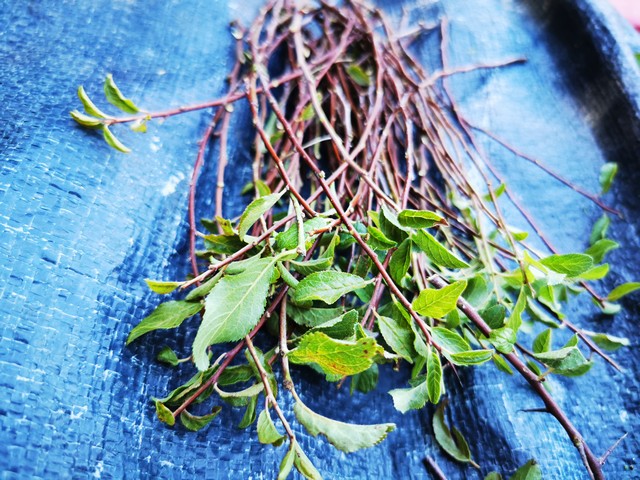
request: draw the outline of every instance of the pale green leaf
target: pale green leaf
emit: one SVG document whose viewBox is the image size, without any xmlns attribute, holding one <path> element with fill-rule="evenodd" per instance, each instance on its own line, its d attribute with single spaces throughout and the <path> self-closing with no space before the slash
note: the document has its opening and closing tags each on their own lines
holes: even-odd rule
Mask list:
<svg viewBox="0 0 640 480">
<path fill-rule="evenodd" d="M 103 112 L 97 107 L 95 105 L 90 99 L 81 85 L 77 92 L 78 96 L 81 101 L 86 112 L 90 115 L 101 118 L 113 118 Z"/>
<path fill-rule="evenodd" d="M 126 113 L 136 114 L 141 110 L 134 104 L 134 102 L 124 96 L 114 82 L 112 74 L 107 74 L 104 85 L 104 91 L 106 98 L 110 103 Z"/>
<path fill-rule="evenodd" d="M 359 318 L 358 310 L 351 310 L 339 316 L 314 327 L 312 331 L 320 331 L 333 338 L 338 339 L 349 339 L 354 337 L 356 325 L 358 324 Z"/>
<path fill-rule="evenodd" d="M 202 416 L 198 416 L 190 414 L 187 410 L 183 410 L 180 415 L 180 419 L 183 425 L 189 430 L 193 431 L 197 431 L 203 428 L 211 422 L 221 411 L 221 407 L 213 407 L 212 413 Z"/>
<path fill-rule="evenodd" d="M 249 398 L 243 417 L 238 425 L 238 428 L 243 429 L 248 427 L 254 423 L 256 419 L 256 409 L 258 398 L 258 396 L 254 396 Z"/>
<path fill-rule="evenodd" d="M 183 284 L 183 282 L 174 282 L 156 281 L 149 279 L 145 279 L 147 286 L 154 292 L 160 294 L 167 294 L 172 292 Z"/>
<path fill-rule="evenodd" d="M 314 240 L 315 235 L 312 235 L 314 231 L 323 229 L 329 226 L 333 221 L 329 218 L 317 216 L 308 220 L 303 223 L 303 228 L 306 239 L 305 248 L 310 248 Z M 276 236 L 276 245 L 279 250 L 288 250 L 295 249 L 298 245 L 298 228 L 296 224 L 294 224 L 286 230 Z"/>
<path fill-rule="evenodd" d="M 402 210 L 398 215 L 398 221 L 402 226 L 414 228 L 430 228 L 438 224 L 446 225 L 447 223 L 445 219 L 439 215 L 433 212 L 424 210 Z"/>
<path fill-rule="evenodd" d="M 513 374 L 513 370 L 512 369 L 505 359 L 500 355 L 496 354 L 494 354 L 492 358 L 493 361 L 495 365 L 499 370 L 511 375 Z"/>
<path fill-rule="evenodd" d="M 593 265 L 593 259 L 591 256 L 584 254 L 574 254 L 552 255 L 540 260 L 540 263 L 552 270 L 558 273 L 564 274 L 570 277 L 575 277 L 589 270 Z"/>
<path fill-rule="evenodd" d="M 322 476 L 309 459 L 303 451 L 297 442 L 294 442 L 294 451 L 295 453 L 293 463 L 296 468 L 306 479 L 311 480 L 322 480 Z"/>
<path fill-rule="evenodd" d="M 239 239 L 244 240 L 247 233 L 254 223 L 260 219 L 260 217 L 272 208 L 284 194 L 287 191 L 283 189 L 280 193 L 276 193 L 258 198 L 252 201 L 247 207 L 241 216 L 237 227 Z M 297 245 L 297 240 L 295 244 Z"/>
<path fill-rule="evenodd" d="M 583 280 L 599 280 L 603 278 L 608 274 L 610 269 L 609 264 L 605 263 L 605 264 L 598 265 L 593 267 L 577 277 L 576 278 Z"/>
<path fill-rule="evenodd" d="M 346 294 L 365 287 L 374 281 L 372 280 L 366 280 L 356 275 L 346 273 L 338 271 L 320 271 L 312 274 L 306 277 L 300 282 L 296 288 L 292 298 L 294 302 L 298 304 L 314 300 L 322 301 L 327 304 L 333 304 L 341 297 Z"/>
<path fill-rule="evenodd" d="M 391 317 L 381 316 L 376 314 L 378 322 L 378 327 L 385 341 L 394 352 L 402 357 L 409 363 L 413 363 L 413 358 L 416 354 L 413 344 L 415 337 L 410 325 L 401 317 Z"/>
<path fill-rule="evenodd" d="M 170 426 L 173 426 L 175 423 L 175 419 L 171 410 L 164 405 L 163 403 L 156 399 L 155 403 L 156 413 L 158 418 L 161 422 L 165 423 Z"/>
<path fill-rule="evenodd" d="M 606 234 L 610 225 L 610 218 L 604 213 L 595 223 L 593 227 L 592 231 L 590 235 L 590 245 L 593 245 L 599 240 L 606 238 Z"/>
<path fill-rule="evenodd" d="M 591 362 L 587 361 L 579 349 L 575 346 L 569 346 L 558 350 L 533 354 L 539 360 L 549 367 L 553 368 L 555 373 L 570 376 L 580 375 L 586 372 L 591 366 Z"/>
<path fill-rule="evenodd" d="M 427 386 L 426 380 L 412 388 L 408 388 L 394 389 L 388 392 L 392 397 L 395 408 L 403 414 L 410 410 L 416 410 L 422 408 L 426 404 L 429 399 L 429 392 Z"/>
<path fill-rule="evenodd" d="M 497 472 L 491 472 L 485 476 L 484 480 L 503 480 L 503 478 L 501 474 Z"/>
<path fill-rule="evenodd" d="M 125 344 L 129 344 L 139 337 L 149 332 L 160 329 L 172 329 L 181 325 L 183 321 L 199 312 L 204 306 L 199 302 L 174 301 L 170 301 L 161 304 L 149 315 L 140 322 L 130 333 Z"/>
<path fill-rule="evenodd" d="M 631 282 L 620 285 L 613 289 L 607 297 L 606 300 L 612 302 L 616 301 L 625 296 L 639 289 L 640 289 L 640 282 Z"/>
<path fill-rule="evenodd" d="M 587 249 L 585 253 L 593 258 L 593 263 L 601 263 L 604 259 L 605 255 L 612 250 L 619 248 L 619 244 L 615 241 L 608 239 L 604 238 L 598 240 Z"/>
<path fill-rule="evenodd" d="M 605 350 L 610 351 L 615 351 L 622 347 L 628 347 L 630 343 L 629 339 L 625 337 L 620 337 L 608 334 L 600 333 L 586 332 L 596 344 Z"/>
<path fill-rule="evenodd" d="M 456 365 L 465 366 L 474 365 L 478 365 L 488 361 L 492 358 L 494 351 L 490 349 L 485 349 L 481 350 L 472 350 L 464 352 L 448 354 L 448 359 Z"/>
<path fill-rule="evenodd" d="M 82 113 L 76 110 L 74 110 L 69 112 L 71 117 L 79 124 L 86 127 L 95 128 L 99 127 L 103 125 L 103 121 L 99 118 L 93 117 Z"/>
<path fill-rule="evenodd" d="M 194 361 L 199 370 L 206 370 L 209 365 L 209 359 L 206 351 L 209 345 L 239 340 L 249 333 L 256 325 L 264 311 L 269 290 L 270 280 L 275 268 L 276 258 L 266 257 L 255 261 L 239 274 L 233 275 L 225 275 L 213 288 L 205 300 L 205 312 L 202 323 L 196 335 L 193 345 L 193 355 Z"/>
<path fill-rule="evenodd" d="M 444 354 L 460 353 L 469 351 L 471 348 L 467 341 L 462 338 L 459 334 L 451 330 L 441 327 L 436 327 L 431 330 L 432 339 L 435 343 L 444 350 Z"/>
<path fill-rule="evenodd" d="M 205 247 L 208 252 L 224 255 L 230 255 L 235 253 L 242 248 L 246 246 L 246 243 L 237 235 L 223 235 L 211 234 L 203 236 Z"/>
<path fill-rule="evenodd" d="M 106 125 L 103 125 L 101 129 L 105 140 L 108 145 L 117 150 L 123 153 L 129 153 L 132 151 L 116 138 Z"/>
<path fill-rule="evenodd" d="M 501 328 L 497 328 L 493 330 L 490 335 L 489 340 L 494 347 L 499 351 L 506 354 L 512 352 L 516 341 L 516 334 L 511 328 L 507 327 L 503 327 Z"/>
<path fill-rule="evenodd" d="M 372 366 L 374 356 L 383 355 L 383 350 L 371 337 L 360 338 L 355 342 L 334 339 L 321 332 L 313 332 L 305 335 L 301 338 L 297 348 L 291 350 L 288 356 L 291 362 L 301 364 L 317 364 L 325 373 L 344 376 L 353 375 L 366 370 Z"/>
<path fill-rule="evenodd" d="M 509 317 L 506 322 L 506 326 L 512 329 L 516 333 L 516 335 L 522 324 L 522 315 L 527 305 L 527 296 L 524 286 L 520 291 L 516 302 L 513 308 Z"/>
<path fill-rule="evenodd" d="M 390 423 L 371 425 L 362 425 L 346 423 L 327 418 L 312 411 L 298 399 L 294 406 L 294 412 L 298 420 L 307 430 L 312 436 L 324 435 L 333 446 L 342 451 L 348 453 L 354 452 L 364 448 L 372 447 L 383 441 L 389 433 L 395 429 L 395 424 Z"/>
<path fill-rule="evenodd" d="M 442 318 L 456 308 L 457 302 L 460 296 L 465 289 L 467 284 L 466 281 L 458 281 L 439 289 L 425 289 L 421 291 L 417 298 L 412 302 L 412 308 L 421 315 L 436 318 Z"/>
<path fill-rule="evenodd" d="M 535 339 L 533 343 L 533 352 L 537 354 L 547 352 L 551 350 L 552 334 L 552 329 L 546 329 L 538 335 Z"/>
<path fill-rule="evenodd" d="M 601 168 L 599 178 L 602 194 L 607 193 L 610 189 L 614 179 L 618 171 L 618 164 L 614 162 L 609 162 L 604 164 Z"/>
<path fill-rule="evenodd" d="M 429 399 L 431 403 L 436 404 L 439 402 L 442 392 L 442 365 L 438 354 L 434 349 L 427 358 L 427 375 L 426 382 Z"/>
<path fill-rule="evenodd" d="M 277 480 L 286 480 L 290 473 L 294 464 L 294 461 L 296 454 L 293 442 L 291 443 L 288 450 L 280 464 L 279 468 L 279 472 Z"/>
<path fill-rule="evenodd" d="M 454 269 L 465 268 L 470 267 L 467 263 L 461 260 L 439 243 L 432 235 L 420 229 L 412 238 L 416 244 L 427 256 L 432 263 L 438 266 Z"/>
</svg>

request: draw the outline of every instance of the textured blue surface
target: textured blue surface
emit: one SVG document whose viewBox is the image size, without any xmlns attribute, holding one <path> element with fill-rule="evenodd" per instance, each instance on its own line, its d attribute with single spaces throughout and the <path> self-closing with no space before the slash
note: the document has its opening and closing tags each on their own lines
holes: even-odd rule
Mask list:
<svg viewBox="0 0 640 480">
<path fill-rule="evenodd" d="M 148 397 L 165 393 L 177 381 L 152 359 L 165 342 L 186 353 L 188 344 L 160 333 L 130 348 L 123 348 L 128 330 L 158 302 L 144 288 L 143 277 L 175 279 L 186 274 L 186 195 L 197 142 L 210 113 L 196 113 L 151 125 L 147 135 L 121 134 L 134 153 L 127 156 L 108 149 L 100 138 L 75 127 L 66 112 L 78 103 L 73 90 L 82 83 L 98 99 L 103 76 L 111 71 L 125 93 L 149 110 L 216 97 L 224 91 L 224 77 L 230 65 L 229 21 L 240 16 L 247 24 L 257 9 L 257 2 L 187 1 L 135 1 L 47 2 L 6 2 L 0 13 L 0 305 L 0 478 L 271 478 L 283 452 L 258 445 L 254 431 L 237 431 L 238 413 L 226 410 L 209 429 L 196 434 L 166 428 L 156 421 Z M 631 52 L 640 42 L 602 0 L 441 0 L 407 5 L 414 19 L 434 20 L 446 14 L 451 24 L 451 65 L 493 62 L 516 56 L 528 57 L 525 65 L 455 76 L 450 85 L 466 117 L 542 160 L 590 191 L 598 191 L 597 172 L 604 161 L 620 161 L 619 181 L 606 199 L 624 212 L 626 220 L 614 220 L 612 236 L 627 247 L 610 255 L 615 272 L 604 288 L 640 276 L 639 235 L 640 77 Z M 453 421 L 467 436 L 484 475 L 493 468 L 508 474 L 531 456 L 539 460 L 546 478 L 585 479 L 579 456 L 552 417 L 520 410 L 541 406 L 522 381 L 483 367 L 462 374 L 462 385 L 448 379 Z M 355 422 L 396 421 L 399 427 L 380 447 L 347 456 L 300 432 L 305 450 L 327 478 L 427 478 L 420 459 L 432 454 L 451 478 L 481 478 L 478 472 L 453 464 L 432 444 L 429 410 L 403 415 L 396 413 L 385 390 L 404 381 L 403 375 L 383 369 L 380 391 L 366 396 L 328 390 L 321 382 L 299 378 L 301 395 L 318 411 Z M 632 432 L 604 467 L 609 478 L 638 478 L 640 392 L 636 333 L 640 312 L 637 302 L 630 300 L 616 318 L 601 317 L 588 302 L 573 305 L 572 320 L 593 330 L 615 329 L 630 336 L 633 346 L 613 356 L 627 369 L 619 374 L 599 361 L 587 378 L 553 380 L 554 394 L 599 455 L 625 431 Z M 584 249 L 592 223 L 600 214 L 595 207 L 481 135 L 483 147 L 561 250 Z M 233 163 L 224 212 L 232 216 L 240 211 L 237 190 L 250 175 L 245 151 L 247 130 L 239 117 L 230 151 Z M 425 63 L 437 65 L 439 38 L 430 35 L 418 47 Z M 215 151 L 202 174 L 201 191 L 214 181 Z M 198 207 L 203 217 L 212 211 L 211 200 L 204 199 Z M 526 226 L 514 212 L 509 212 L 515 225 Z M 397 14 L 398 4 L 384 8 Z"/>
</svg>

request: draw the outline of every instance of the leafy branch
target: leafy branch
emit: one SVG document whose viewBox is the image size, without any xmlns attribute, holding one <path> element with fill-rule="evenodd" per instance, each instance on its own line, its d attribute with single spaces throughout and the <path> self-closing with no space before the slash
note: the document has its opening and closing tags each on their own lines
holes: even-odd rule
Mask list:
<svg viewBox="0 0 640 480">
<path fill-rule="evenodd" d="M 501 68 L 521 63 L 520 59 L 453 69 L 447 63 L 447 19 L 440 23 L 442 71 L 428 74 L 412 56 L 410 45 L 424 29 L 398 36 L 381 12 L 357 1 L 334 6 L 321 2 L 300 10 L 289 2 L 268 2 L 250 28 L 232 27 L 237 53 L 226 96 L 194 105 L 145 113 L 107 77 L 104 86 L 105 99 L 127 115 L 115 118 L 98 109 L 81 86 L 77 92 L 86 113 L 71 111 L 72 118 L 84 127 L 100 129 L 108 145 L 120 151 L 129 152 L 109 128 L 129 123 L 136 132 L 145 132 L 148 121 L 206 109 L 215 109 L 199 145 L 189 193 L 189 244 L 193 276 L 182 281 L 146 281 L 154 292 L 165 295 L 179 291 L 184 298 L 165 301 L 131 330 L 127 344 L 155 330 L 177 330 L 188 317 L 202 316 L 186 360 L 165 347 L 159 359 L 174 366 L 192 361 L 198 371 L 191 379 L 154 403 L 160 420 L 172 426 L 179 420 L 187 429 L 196 430 L 210 423 L 220 412 L 219 405 L 200 417 L 187 410 L 213 396 L 233 407 L 246 409 L 240 428 L 257 423 L 258 441 L 278 447 L 288 440 L 289 447 L 281 462 L 279 478 L 286 478 L 294 467 L 307 479 L 321 476 L 296 440 L 295 428 L 278 402 L 278 384 L 295 400 L 293 416 L 313 436 L 322 435 L 340 451 L 351 452 L 378 444 L 396 428 L 394 424 L 354 425 L 334 420 L 309 409 L 297 393 L 291 367 L 318 371 L 331 383 L 351 382 L 351 390 L 370 391 L 377 384 L 378 364 L 407 362 L 413 366 L 410 384 L 389 391 L 394 407 L 402 412 L 440 403 L 434 419 L 435 440 L 452 458 L 478 467 L 462 434 L 444 422 L 445 371 L 492 361 L 500 372 L 520 374 L 567 433 L 593 478 L 603 478 L 600 461 L 546 388 L 549 375 L 577 376 L 589 372 L 595 354 L 619 369 L 607 352 L 628 345 L 628 339 L 585 330 L 568 321 L 562 309 L 573 295 L 588 294 L 607 315 L 619 310 L 618 300 L 640 288 L 638 283 L 621 284 L 606 296 L 598 295 L 592 285 L 610 272 L 604 256 L 619 245 L 606 236 L 610 220 L 606 214 L 595 224 L 587 251 L 563 254 L 556 251 L 477 145 L 473 125 L 461 115 L 447 87 L 448 76 L 482 68 Z M 225 180 L 230 119 L 237 107 L 249 109 L 254 129 L 252 182 L 243 189 L 253 197 L 239 219 L 224 218 L 222 200 Z M 196 221 L 196 183 L 208 149 L 217 141 L 220 147 L 213 218 L 201 220 L 202 232 Z M 482 132 L 610 213 L 619 213 L 600 199 L 487 132 Z M 501 206 L 504 194 L 550 251 L 538 251 L 527 242 L 528 233 L 509 224 Z M 610 189 L 618 166 L 606 163 L 600 174 L 603 195 Z M 252 341 L 260 332 L 277 334 L 271 349 L 263 354 Z M 565 326 L 575 334 L 563 347 L 553 349 L 553 330 Z M 511 478 L 540 478 L 540 467 L 530 461 Z M 531 339 L 522 327 L 542 324 L 546 329 Z M 276 79 L 270 67 L 275 56 L 284 62 Z M 272 368 L 280 362 L 283 380 L 279 383 Z M 271 415 L 272 409 L 285 434 L 281 434 Z M 259 396 L 264 396 L 264 408 L 257 414 Z M 433 459 L 425 462 L 435 471 Z"/>
</svg>

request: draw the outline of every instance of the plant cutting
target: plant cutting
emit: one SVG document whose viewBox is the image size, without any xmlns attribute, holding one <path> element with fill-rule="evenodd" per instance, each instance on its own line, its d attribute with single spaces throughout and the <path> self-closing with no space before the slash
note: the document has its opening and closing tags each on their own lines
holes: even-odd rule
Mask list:
<svg viewBox="0 0 640 480">
<path fill-rule="evenodd" d="M 258 441 L 283 449 L 279 478 L 286 478 L 294 468 L 307 479 L 322 477 L 296 439 L 294 420 L 314 436 L 322 435 L 339 450 L 349 453 L 379 444 L 396 428 L 391 422 L 354 426 L 312 411 L 296 388 L 296 371 L 309 368 L 323 375 L 330 389 L 348 383 L 351 391 L 369 392 L 376 386 L 380 365 L 389 364 L 412 369 L 410 382 L 389 391 L 389 399 L 400 413 L 438 403 L 433 423 L 436 442 L 454 459 L 477 466 L 461 433 L 445 421 L 445 376 L 460 369 L 491 362 L 501 373 L 519 375 L 540 399 L 541 409 L 555 417 L 579 452 L 591 477 L 603 478 L 601 466 L 607 456 L 598 458 L 544 385 L 550 375 L 577 376 L 587 373 L 597 357 L 619 369 L 607 352 L 628 345 L 628 339 L 584 330 L 565 317 L 566 304 L 576 295 L 588 295 L 606 314 L 616 313 L 619 299 L 640 288 L 640 283 L 625 283 L 603 297 L 592 284 L 608 275 L 605 255 L 619 245 L 607 237 L 609 217 L 617 211 L 528 155 L 521 156 L 603 209 L 585 252 L 562 253 L 555 250 L 476 142 L 477 128 L 463 116 L 448 88 L 447 77 L 474 69 L 513 68 L 522 58 L 452 70 L 447 59 L 447 21 L 398 32 L 379 10 L 357 1 L 333 5 L 322 1 L 302 7 L 294 2 L 273 0 L 263 7 L 251 27 L 232 26 L 237 58 L 228 78 L 228 92 L 223 97 L 186 107 L 147 113 L 122 93 L 109 74 L 104 83 L 105 99 L 124 113 L 114 116 L 98 108 L 82 87 L 77 91 L 85 112 L 71 111 L 73 119 L 85 127 L 98 129 L 111 147 L 126 153 L 131 150 L 117 138 L 117 130 L 126 124 L 143 133 L 148 122 L 195 111 L 213 111 L 195 162 L 188 203 L 191 276 L 187 279 L 147 281 L 149 288 L 160 295 L 172 295 L 131 330 L 126 342 L 142 341 L 150 331 L 167 330 L 168 335 L 192 334 L 182 324 L 193 316 L 199 324 L 185 359 L 165 347 L 158 359 L 195 372 L 188 381 L 154 402 L 158 418 L 171 426 L 179 422 L 189 430 L 200 430 L 219 416 L 221 403 L 246 411 L 239 427 L 256 426 Z M 231 118 L 240 108 L 249 111 L 252 131 L 253 179 L 245 188 L 247 207 L 239 218 L 226 218 L 223 206 Z M 412 53 L 411 45 L 425 31 L 441 35 L 441 71 L 427 72 Z M 204 192 L 195 188 L 204 160 L 214 144 L 219 148 L 217 176 Z M 512 202 L 547 249 L 536 248 L 526 232 L 511 226 L 500 202 Z M 197 223 L 196 195 L 214 195 L 216 208 Z M 611 162 L 599 172 L 603 193 L 610 188 L 618 167 Z M 540 478 L 540 467 L 531 460 L 511 478 Z M 574 333 L 567 343 L 554 340 L 554 331 L 561 326 Z M 293 412 L 284 411 L 278 400 L 285 394 L 294 400 Z M 195 404 L 211 403 L 208 413 L 195 415 Z M 532 323 L 546 327 L 535 337 L 528 334 Z M 426 461 L 436 476 L 439 469 L 433 458 Z"/>
</svg>

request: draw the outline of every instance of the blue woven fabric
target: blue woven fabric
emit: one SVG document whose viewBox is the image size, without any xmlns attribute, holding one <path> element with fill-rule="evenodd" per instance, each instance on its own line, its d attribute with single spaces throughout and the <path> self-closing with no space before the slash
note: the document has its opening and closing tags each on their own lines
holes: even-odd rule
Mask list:
<svg viewBox="0 0 640 480">
<path fill-rule="evenodd" d="M 176 279 L 186 275 L 186 202 L 188 183 L 199 137 L 211 113 L 199 112 L 151 124 L 146 135 L 117 130 L 134 153 L 125 156 L 108 148 L 99 136 L 75 127 L 67 112 L 78 105 L 74 90 L 81 83 L 96 101 L 101 97 L 101 81 L 110 71 L 124 92 L 149 111 L 221 96 L 233 52 L 228 23 L 237 17 L 248 23 L 259 6 L 257 1 L 127 1 L 6 2 L 0 12 L 0 294 L 0 479 L 44 478 L 163 479 L 272 478 L 284 452 L 258 444 L 254 429 L 238 431 L 239 413 L 226 409 L 209 428 L 196 434 L 159 424 L 148 398 L 178 385 L 173 373 L 153 360 L 164 343 L 187 353 L 189 342 L 161 332 L 126 349 L 123 342 L 129 331 L 159 300 L 144 288 L 143 278 Z M 447 16 L 451 30 L 450 62 L 456 67 L 526 56 L 527 64 L 459 75 L 450 79 L 454 96 L 469 119 L 543 161 L 587 190 L 598 191 L 597 171 L 605 160 L 620 162 L 619 180 L 606 199 L 624 212 L 625 220 L 614 219 L 610 235 L 625 247 L 610 254 L 614 272 L 603 288 L 640 277 L 638 167 L 640 144 L 640 77 L 631 52 L 635 41 L 630 28 L 601 0 L 444 0 L 433 2 L 405 2 L 413 19 L 429 22 Z M 300 394 L 318 412 L 353 422 L 395 421 L 399 429 L 378 447 L 346 456 L 298 429 L 304 449 L 327 478 L 428 478 L 421 459 L 431 454 L 451 478 L 480 478 L 493 469 L 509 474 L 532 456 L 539 460 L 546 478 L 585 479 L 578 454 L 552 417 L 523 410 L 542 406 L 522 381 L 484 366 L 447 379 L 452 419 L 468 439 L 481 472 L 450 462 L 434 444 L 430 430 L 431 409 L 399 415 L 385 391 L 404 382 L 407 374 L 382 368 L 379 391 L 365 396 L 327 387 L 319 378 L 297 375 Z M 554 395 L 599 455 L 626 431 L 632 432 L 603 468 L 610 478 L 636 478 L 640 382 L 636 334 L 640 311 L 637 301 L 625 300 L 623 313 L 605 318 L 587 301 L 572 304 L 571 319 L 591 330 L 614 330 L 630 336 L 633 347 L 613 355 L 626 370 L 619 374 L 599 360 L 587 378 L 551 380 Z M 543 229 L 562 250 L 584 250 L 597 208 L 481 134 L 480 143 Z M 225 196 L 225 214 L 239 214 L 243 201 L 237 192 L 250 177 L 247 121 L 240 116 L 234 124 L 230 153 L 233 163 Z M 416 47 L 426 65 L 439 65 L 439 36 L 427 35 Z M 214 192 L 215 152 L 208 159 L 200 181 L 201 192 Z M 212 198 L 202 198 L 198 207 L 202 217 L 212 213 Z M 515 226 L 526 227 L 515 211 L 507 211 Z M 383 7 L 397 17 L 400 3 Z"/>
</svg>

